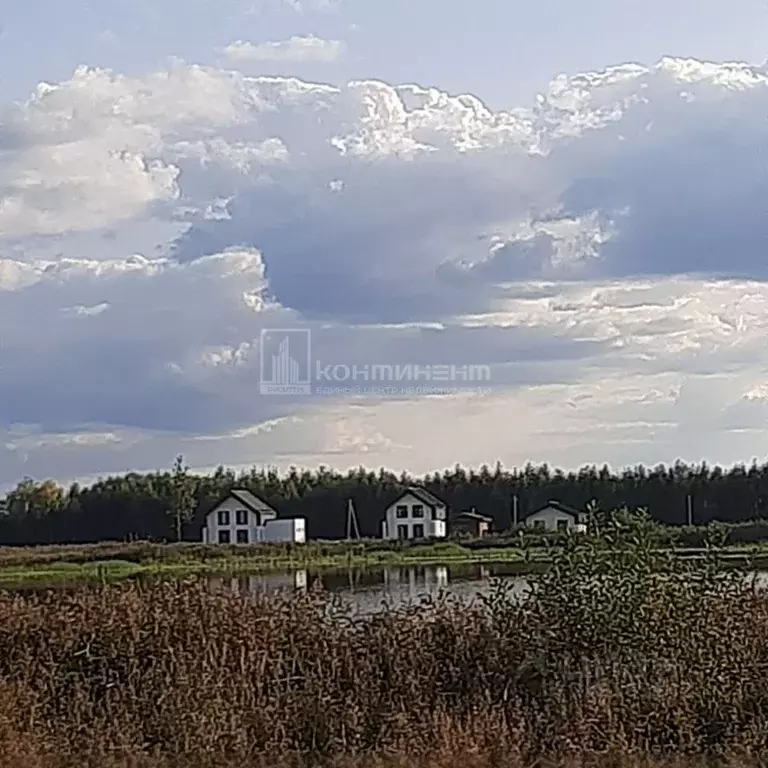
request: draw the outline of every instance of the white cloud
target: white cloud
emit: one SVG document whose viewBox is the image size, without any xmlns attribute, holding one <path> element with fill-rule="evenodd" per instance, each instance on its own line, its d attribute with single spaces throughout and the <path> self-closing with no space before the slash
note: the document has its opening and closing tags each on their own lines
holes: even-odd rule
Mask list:
<svg viewBox="0 0 768 768">
<path fill-rule="evenodd" d="M 766 77 L 762 70 L 665 59 L 656 68 L 620 67 L 603 73 L 558 78 L 534 108 L 495 113 L 470 95 L 452 96 L 435 89 L 363 81 L 341 88 L 304 83 L 293 78 L 249 78 L 235 73 L 181 64 L 144 78 L 131 78 L 97 69 L 79 68 L 67 83 L 41 85 L 27 103 L 3 110 L 3 144 L 8 148 L 0 158 L 0 229 L 6 236 L 55 235 L 102 227 L 143 214 L 152 204 L 175 204 L 176 197 L 200 197 L 203 186 L 211 189 L 210 201 L 243 190 L 243 174 L 270 178 L 269 166 L 289 161 L 291 152 L 301 157 L 300 165 L 332 163 L 341 171 L 344 158 L 445 156 L 493 151 L 537 157 L 557 151 L 576 157 L 563 141 L 615 128 L 600 139 L 605 156 L 616 156 L 613 137 L 640 142 L 656 141 L 669 116 L 712 117 L 715 104 L 756 115 L 765 99 Z M 296 50 L 327 54 L 336 50 L 331 42 L 297 37 Z M 562 171 L 554 161 L 542 172 Z M 656 126 L 649 140 L 647 126 Z M 325 178 L 324 184 L 345 179 Z M 588 141 L 583 150 L 593 152 Z"/>
<path fill-rule="evenodd" d="M 360 462 L 424 470 L 461 461 L 652 461 L 675 458 L 748 459 L 759 447 L 762 422 L 768 292 L 763 254 L 768 231 L 764 210 L 768 173 L 759 162 L 768 98 L 768 78 L 761 68 L 667 59 L 652 68 L 629 64 L 599 73 L 559 77 L 533 107 L 495 112 L 475 98 L 418 86 L 359 81 L 339 88 L 280 77 L 256 77 L 180 63 L 140 79 L 83 67 L 65 83 L 40 87 L 27 103 L 5 108 L 0 123 L 0 399 L 0 484 L 26 473 L 65 477 L 170 463 L 180 451 L 195 465 L 270 461 L 354 465 Z M 493 373 L 489 396 L 270 399 L 258 396 L 259 333 L 269 327 L 310 327 L 316 358 L 345 365 L 488 363 Z"/>
<path fill-rule="evenodd" d="M 230 43 L 224 50 L 225 55 L 233 62 L 318 62 L 327 63 L 335 61 L 341 57 L 345 50 L 345 45 L 342 41 L 322 39 L 313 35 L 306 36 L 293 36 L 286 40 L 275 42 L 271 41 L 258 44 L 240 40 Z"/>
<path fill-rule="evenodd" d="M 83 67 L 77 70 L 70 81 L 56 85 L 41 84 L 27 104 L 6 108 L 2 123 L 11 150 L 0 154 L 0 230 L 5 236 L 50 235 L 102 227 L 141 214 L 153 202 L 173 201 L 178 195 L 178 168 L 160 155 L 173 143 L 177 130 L 192 126 L 191 134 L 207 133 L 236 123 L 245 111 L 242 95 L 231 78 L 195 67 L 180 67 L 139 80 Z"/>
</svg>

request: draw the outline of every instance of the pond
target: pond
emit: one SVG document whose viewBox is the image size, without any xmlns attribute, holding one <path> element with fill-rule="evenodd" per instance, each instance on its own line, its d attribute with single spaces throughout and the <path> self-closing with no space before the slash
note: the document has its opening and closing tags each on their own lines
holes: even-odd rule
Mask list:
<svg viewBox="0 0 768 768">
<path fill-rule="evenodd" d="M 232 591 L 242 595 L 303 590 L 319 587 L 335 595 L 355 612 L 368 613 L 379 610 L 385 605 L 395 606 L 418 601 L 425 596 L 435 596 L 442 592 L 468 599 L 489 593 L 495 580 L 502 579 L 507 582 L 512 593 L 523 594 L 529 585 L 525 578 L 513 573 L 513 569 L 503 564 L 483 565 L 439 566 L 400 566 L 362 570 L 328 571 L 299 570 L 291 573 L 264 575 L 214 576 L 208 577 L 209 587 L 215 591 Z"/>
<path fill-rule="evenodd" d="M 524 595 L 531 584 L 527 578 L 514 572 L 514 567 L 503 564 L 465 565 L 451 566 L 401 566 L 376 568 L 364 570 L 325 571 L 300 570 L 289 573 L 264 575 L 214 576 L 208 577 L 209 587 L 214 591 L 231 591 L 242 595 L 287 592 L 319 587 L 335 595 L 355 613 L 372 613 L 383 609 L 385 605 L 395 606 L 419 602 L 424 596 L 435 596 L 441 593 L 454 595 L 467 600 L 490 594 L 494 584 L 501 580 L 511 595 Z M 768 571 L 750 575 L 759 589 L 768 589 Z"/>
</svg>

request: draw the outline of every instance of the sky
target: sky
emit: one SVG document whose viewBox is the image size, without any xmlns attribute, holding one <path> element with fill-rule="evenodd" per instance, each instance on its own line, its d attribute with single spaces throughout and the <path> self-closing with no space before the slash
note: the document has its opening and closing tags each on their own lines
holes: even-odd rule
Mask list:
<svg viewBox="0 0 768 768">
<path fill-rule="evenodd" d="M 766 459 L 768 285 L 768 154 L 768 5 L 764 0 L 537 3 L 374 0 L 31 0 L 22 4 L 0 1 L 0 489 L 28 476 L 66 481 L 170 466 L 178 453 L 196 470 L 217 466 L 378 466 L 421 473 L 455 465 L 547 463 L 561 467 L 690 461 L 728 464 Z M 271 363 L 288 338 L 302 387 L 270 389 Z"/>
</svg>

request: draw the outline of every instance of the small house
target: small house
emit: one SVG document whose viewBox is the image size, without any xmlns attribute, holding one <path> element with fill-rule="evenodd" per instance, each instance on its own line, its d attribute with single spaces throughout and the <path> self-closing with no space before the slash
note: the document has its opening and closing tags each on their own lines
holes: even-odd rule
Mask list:
<svg viewBox="0 0 768 768">
<path fill-rule="evenodd" d="M 445 538 L 447 534 L 447 506 L 443 501 L 422 487 L 410 486 L 404 491 L 387 507 L 382 524 L 382 538 L 390 540 L 403 540 L 437 538 Z"/>
<path fill-rule="evenodd" d="M 487 535 L 491 530 L 493 522 L 493 518 L 480 514 L 474 509 L 462 512 L 455 517 L 451 522 L 451 532 L 456 534 L 474 537 L 478 538 Z"/>
<path fill-rule="evenodd" d="M 265 542 L 286 542 L 303 543 L 306 539 L 304 518 L 284 519 L 278 520 L 277 511 L 251 492 L 244 489 L 234 489 L 207 513 L 201 539 L 205 543 L 232 544 L 249 544 Z"/>
<path fill-rule="evenodd" d="M 586 532 L 586 518 L 585 514 L 558 501 L 553 500 L 526 517 L 524 524 L 535 529 L 548 532 Z"/>
</svg>

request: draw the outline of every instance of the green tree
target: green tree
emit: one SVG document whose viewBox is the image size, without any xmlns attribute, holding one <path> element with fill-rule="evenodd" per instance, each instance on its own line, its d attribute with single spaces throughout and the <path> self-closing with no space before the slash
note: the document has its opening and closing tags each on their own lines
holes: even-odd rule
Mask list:
<svg viewBox="0 0 768 768">
<path fill-rule="evenodd" d="M 17 518 L 23 518 L 28 515 L 41 518 L 64 507 L 65 498 L 64 491 L 54 480 L 46 480 L 38 484 L 30 478 L 24 478 L 7 497 L 7 506 L 9 513 Z"/>
<path fill-rule="evenodd" d="M 189 523 L 193 519 L 196 506 L 194 482 L 184 461 L 183 456 L 178 455 L 174 464 L 171 477 L 170 514 L 174 522 L 176 541 L 182 541 L 184 525 Z"/>
</svg>

